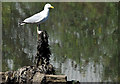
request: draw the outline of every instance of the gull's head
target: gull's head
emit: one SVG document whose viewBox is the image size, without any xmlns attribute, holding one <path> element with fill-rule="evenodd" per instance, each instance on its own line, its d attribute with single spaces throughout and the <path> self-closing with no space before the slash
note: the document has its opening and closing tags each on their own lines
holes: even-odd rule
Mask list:
<svg viewBox="0 0 120 84">
<path fill-rule="evenodd" d="M 44 7 L 44 9 L 48 8 L 47 9 L 53 8 L 52 9 L 55 7 L 51 6 L 51 4 L 46 4 Z"/>
</svg>

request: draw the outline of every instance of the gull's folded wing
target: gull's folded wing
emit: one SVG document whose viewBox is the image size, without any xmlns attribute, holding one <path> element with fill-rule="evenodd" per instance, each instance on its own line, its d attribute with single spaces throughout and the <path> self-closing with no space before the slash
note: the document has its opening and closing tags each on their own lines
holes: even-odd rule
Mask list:
<svg viewBox="0 0 120 84">
<path fill-rule="evenodd" d="M 45 17 L 42 16 L 42 12 L 41 12 L 39 13 L 38 13 L 28 18 L 23 21 L 25 23 L 39 23 L 37 22 L 41 20 Z"/>
</svg>

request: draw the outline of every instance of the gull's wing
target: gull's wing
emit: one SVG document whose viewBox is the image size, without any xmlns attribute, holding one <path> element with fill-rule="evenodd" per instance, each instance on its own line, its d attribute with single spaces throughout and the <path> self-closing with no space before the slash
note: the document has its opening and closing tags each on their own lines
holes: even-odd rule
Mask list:
<svg viewBox="0 0 120 84">
<path fill-rule="evenodd" d="M 38 21 L 40 21 L 44 18 L 42 14 L 43 10 L 42 12 L 36 14 L 28 18 L 23 21 L 25 23 L 38 23 Z"/>
</svg>

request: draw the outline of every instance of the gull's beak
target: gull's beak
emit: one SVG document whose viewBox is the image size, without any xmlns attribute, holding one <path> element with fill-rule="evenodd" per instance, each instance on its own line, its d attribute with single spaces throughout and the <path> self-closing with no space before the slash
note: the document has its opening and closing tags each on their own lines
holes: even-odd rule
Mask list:
<svg viewBox="0 0 120 84">
<path fill-rule="evenodd" d="M 53 6 L 49 7 L 53 9 L 54 7 Z"/>
</svg>

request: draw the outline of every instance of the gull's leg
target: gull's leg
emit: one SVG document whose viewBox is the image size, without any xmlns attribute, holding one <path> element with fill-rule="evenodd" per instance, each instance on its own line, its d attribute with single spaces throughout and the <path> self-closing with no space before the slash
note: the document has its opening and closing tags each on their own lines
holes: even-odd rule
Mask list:
<svg viewBox="0 0 120 84">
<path fill-rule="evenodd" d="M 40 27 L 40 23 L 39 25 L 38 23 L 39 31 L 41 31 Z"/>
<path fill-rule="evenodd" d="M 37 27 L 37 33 L 40 34 L 41 32 L 40 28 L 40 24 L 38 24 Z"/>
</svg>

